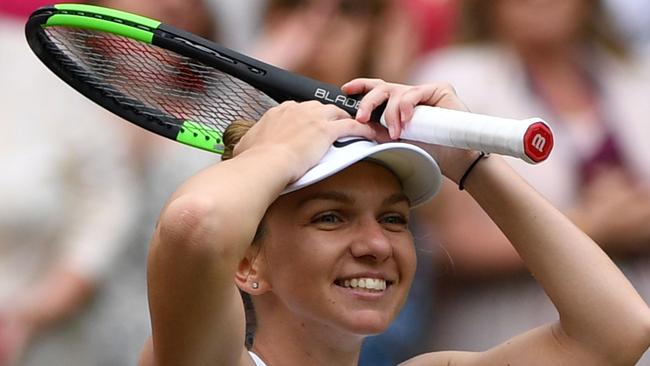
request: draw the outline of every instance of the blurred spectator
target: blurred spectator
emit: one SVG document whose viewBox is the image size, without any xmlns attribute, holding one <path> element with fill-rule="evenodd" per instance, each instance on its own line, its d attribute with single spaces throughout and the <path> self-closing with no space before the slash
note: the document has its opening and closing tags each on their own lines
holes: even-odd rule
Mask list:
<svg viewBox="0 0 650 366">
<path fill-rule="evenodd" d="M 127 240 L 136 208 L 132 207 L 134 185 L 120 134 L 115 125 L 102 122 L 107 116 L 105 112 L 65 85 L 41 64 L 29 48 L 24 36 L 24 18 L 11 18 L 0 14 L 0 79 L 3 87 L 0 91 L 0 105 L 2 110 L 0 142 L 0 164 L 3 170 L 0 180 L 0 301 L 0 365 L 76 364 L 77 356 L 85 354 L 86 335 L 72 325 L 95 294 Z M 64 346 L 54 350 L 49 348 L 54 342 Z"/>
<path fill-rule="evenodd" d="M 329 83 L 340 85 L 356 77 L 381 77 L 387 80 L 398 81 L 404 80 L 408 74 L 419 46 L 419 40 L 414 38 L 414 33 L 408 13 L 398 0 L 268 0 L 264 15 L 262 30 L 257 45 L 252 53 L 254 57 L 283 68 Z"/>
<path fill-rule="evenodd" d="M 650 135 L 650 62 L 618 37 L 601 2 L 596 0 L 464 0 L 461 15 L 459 45 L 434 54 L 422 64 L 415 76 L 417 82 L 449 81 L 473 112 L 513 118 L 524 118 L 537 115 L 550 123 L 556 135 L 555 151 L 547 161 L 535 167 L 511 158 L 511 164 L 554 204 L 565 212 L 615 258 L 646 300 L 650 299 L 650 165 L 647 160 L 650 150 L 647 140 Z M 443 306 L 437 312 L 435 349 L 484 350 L 521 331 L 554 319 L 557 315 L 541 290 L 523 269 L 517 253 L 507 244 L 506 239 L 464 192 L 447 183 L 434 204 L 426 207 L 431 232 L 442 244 L 439 264 L 452 262 L 453 268 L 443 275 L 445 294 Z M 647 358 L 638 365 L 650 365 Z"/>
</svg>

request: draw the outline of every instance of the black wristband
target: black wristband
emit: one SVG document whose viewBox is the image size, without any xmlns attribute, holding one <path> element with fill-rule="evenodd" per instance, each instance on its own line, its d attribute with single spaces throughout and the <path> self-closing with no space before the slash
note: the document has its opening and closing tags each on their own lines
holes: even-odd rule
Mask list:
<svg viewBox="0 0 650 366">
<path fill-rule="evenodd" d="M 486 153 L 481 151 L 479 155 L 472 163 L 468 168 L 461 178 L 459 182 L 459 190 L 464 190 L 465 182 L 471 172 L 481 159 L 482 159 L 489 156 L 489 153 Z"/>
</svg>

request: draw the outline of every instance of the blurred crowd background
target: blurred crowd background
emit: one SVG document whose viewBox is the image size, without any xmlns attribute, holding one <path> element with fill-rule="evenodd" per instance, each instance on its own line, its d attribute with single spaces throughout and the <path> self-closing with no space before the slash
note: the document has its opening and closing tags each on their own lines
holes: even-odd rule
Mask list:
<svg viewBox="0 0 650 366">
<path fill-rule="evenodd" d="M 190 31 L 267 62 L 337 85 L 356 77 L 376 77 L 395 82 L 412 83 L 450 82 L 472 112 L 515 118 L 542 117 L 554 127 L 557 145 L 549 160 L 537 166 L 509 160 L 522 175 L 609 253 L 645 298 L 650 299 L 650 61 L 650 0 L 98 0 L 91 3 L 138 13 Z M 51 74 L 29 50 L 22 31 L 29 12 L 46 3 L 41 0 L 1 0 L 0 5 L 0 301 L 0 366 L 71 365 L 134 365 L 150 329 L 146 295 L 146 251 L 160 208 L 181 181 L 219 158 L 148 134 L 95 106 Z M 383 335 L 367 339 L 360 365 L 394 365 L 417 353 L 448 349 L 482 351 L 526 330 L 558 318 L 554 308 L 501 233 L 466 194 L 447 181 L 438 198 L 416 211 L 413 227 L 419 254 L 418 274 L 408 302 L 395 324 Z M 649 354 L 638 365 L 650 365 Z"/>
</svg>

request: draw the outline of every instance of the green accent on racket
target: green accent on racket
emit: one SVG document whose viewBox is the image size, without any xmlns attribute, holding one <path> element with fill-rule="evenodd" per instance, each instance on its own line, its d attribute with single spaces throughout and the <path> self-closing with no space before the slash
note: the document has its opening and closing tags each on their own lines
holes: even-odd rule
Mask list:
<svg viewBox="0 0 650 366">
<path fill-rule="evenodd" d="M 59 10 L 86 13 L 90 13 L 116 19 L 120 19 L 137 24 L 139 24 L 154 29 L 158 28 L 161 22 L 150 18 L 113 9 L 90 5 L 80 4 L 57 4 L 53 7 Z"/>
<path fill-rule="evenodd" d="M 223 154 L 224 150 L 222 135 L 219 131 L 210 128 L 200 123 L 189 121 L 184 121 L 176 138 L 176 141 L 198 148 L 215 153 Z"/>
<path fill-rule="evenodd" d="M 63 14 L 57 14 L 50 17 L 45 26 L 63 26 L 74 27 L 97 30 L 131 38 L 150 44 L 153 38 L 153 34 L 152 32 L 122 24 L 101 19 L 84 17 L 75 15 Z"/>
</svg>

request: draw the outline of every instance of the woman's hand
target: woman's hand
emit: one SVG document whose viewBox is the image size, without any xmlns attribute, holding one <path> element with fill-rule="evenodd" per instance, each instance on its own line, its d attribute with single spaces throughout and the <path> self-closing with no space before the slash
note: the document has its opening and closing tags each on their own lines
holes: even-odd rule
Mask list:
<svg viewBox="0 0 650 366">
<path fill-rule="evenodd" d="M 373 140 L 387 139 L 387 134 L 384 128 L 375 124 L 364 124 L 352 119 L 348 113 L 333 105 L 325 105 L 315 101 L 302 102 L 304 103 L 286 102 L 267 111 L 262 117 L 244 136 L 234 149 L 234 157 L 251 150 L 273 152 L 283 159 L 288 159 L 290 170 L 289 174 L 292 181 L 297 180 L 310 168 L 316 165 L 335 140 L 342 137 L 351 136 L 358 136 Z"/>
<path fill-rule="evenodd" d="M 387 102 L 384 116 L 388 127 L 389 134 L 391 139 L 398 139 L 404 127 L 413 116 L 414 107 L 421 104 L 456 110 L 467 111 L 465 106 L 458 97 L 453 87 L 447 84 L 431 84 L 416 86 L 409 86 L 386 82 L 379 79 L 355 79 L 342 86 L 342 90 L 347 94 L 365 94 L 360 104 L 356 118 L 360 122 L 365 123 L 369 121 L 372 111 L 381 104 Z M 478 156 L 478 152 L 417 142 L 410 142 L 427 150 L 437 161 L 444 175 L 457 183 L 473 161 Z"/>
</svg>

